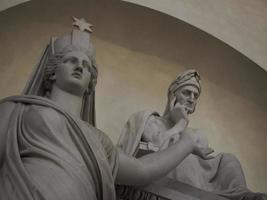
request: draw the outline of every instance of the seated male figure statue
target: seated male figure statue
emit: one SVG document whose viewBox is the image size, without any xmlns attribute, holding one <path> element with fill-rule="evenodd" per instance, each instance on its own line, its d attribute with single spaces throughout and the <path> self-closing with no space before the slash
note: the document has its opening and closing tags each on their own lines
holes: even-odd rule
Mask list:
<svg viewBox="0 0 267 200">
<path fill-rule="evenodd" d="M 243 171 L 239 162 L 236 157 L 230 154 L 220 154 L 216 156 L 210 155 L 211 150 L 208 146 L 208 142 L 206 137 L 200 130 L 192 129 L 187 127 L 188 115 L 195 111 L 196 104 L 201 91 L 200 78 L 199 74 L 194 70 L 187 70 L 176 78 L 169 87 L 168 94 L 168 100 L 164 114 L 161 117 L 157 112 L 145 111 L 134 113 L 127 122 L 120 137 L 118 146 L 126 153 L 141 158 L 148 153 L 159 152 L 170 147 L 180 141 L 184 135 L 189 135 L 194 141 L 198 148 L 193 154 L 188 154 L 185 158 L 168 176 L 173 179 L 191 185 L 204 191 L 208 191 L 230 199 L 267 199 L 266 195 L 257 193 L 250 192 L 247 187 Z"/>
<path fill-rule="evenodd" d="M 193 153 L 205 158 L 211 153 L 210 148 L 200 148 L 188 133 L 181 133 L 179 140 L 169 147 L 157 153 L 149 154 L 137 159 L 118 148 L 114 147 L 108 136 L 87 122 L 93 123 L 95 119 L 88 119 L 88 111 L 93 114 L 89 116 L 94 117 L 94 92 L 97 78 L 97 70 L 94 49 L 90 40 L 91 26 L 84 21 L 75 18 L 75 23 L 71 35 L 66 35 L 52 40 L 35 74 L 36 76 L 30 83 L 29 89 L 25 90 L 34 92 L 26 92 L 27 95 L 8 97 L 0 101 L 0 200 L 112 200 L 116 199 L 114 183 L 128 185 L 143 185 L 165 176 L 172 170 L 181 163 L 184 158 Z M 179 116 L 182 126 L 186 116 Z M 183 110 L 178 107 L 179 113 Z"/>
</svg>

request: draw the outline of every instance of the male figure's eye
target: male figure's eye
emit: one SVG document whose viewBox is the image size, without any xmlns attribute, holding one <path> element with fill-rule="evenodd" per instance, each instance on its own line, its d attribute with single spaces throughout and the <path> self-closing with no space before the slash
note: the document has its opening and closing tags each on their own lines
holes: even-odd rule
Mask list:
<svg viewBox="0 0 267 200">
<path fill-rule="evenodd" d="M 190 91 L 188 90 L 184 90 L 183 89 L 182 94 L 186 96 L 190 96 Z"/>
</svg>

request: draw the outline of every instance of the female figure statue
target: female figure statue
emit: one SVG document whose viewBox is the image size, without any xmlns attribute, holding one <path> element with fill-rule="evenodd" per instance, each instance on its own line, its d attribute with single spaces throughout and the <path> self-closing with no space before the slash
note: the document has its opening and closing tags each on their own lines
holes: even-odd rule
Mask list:
<svg viewBox="0 0 267 200">
<path fill-rule="evenodd" d="M 147 184 L 165 175 L 176 166 L 187 156 L 192 153 L 207 157 L 211 149 L 200 149 L 188 134 L 181 134 L 180 140 L 169 148 L 163 151 L 145 156 L 139 159 L 130 156 L 114 146 L 106 134 L 94 127 L 94 92 L 97 76 L 94 49 L 90 41 L 91 25 L 75 18 L 74 27 L 70 35 L 60 37 L 52 40 L 37 69 L 24 92 L 25 95 L 9 97 L 0 101 L 0 199 L 34 200 L 92 200 L 96 199 L 111 200 L 115 199 L 114 183 L 129 185 L 140 185 Z M 184 108 L 178 108 L 176 112 L 180 114 L 180 120 L 187 122 L 183 117 Z"/>
</svg>

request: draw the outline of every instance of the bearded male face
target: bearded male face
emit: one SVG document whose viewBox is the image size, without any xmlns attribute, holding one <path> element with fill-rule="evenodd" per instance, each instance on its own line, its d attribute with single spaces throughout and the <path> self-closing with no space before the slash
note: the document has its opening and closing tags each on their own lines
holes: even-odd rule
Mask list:
<svg viewBox="0 0 267 200">
<path fill-rule="evenodd" d="M 198 98 L 199 98 L 201 90 L 200 80 L 200 76 L 196 70 L 191 69 L 184 72 L 177 76 L 177 77 L 170 85 L 168 91 L 168 100 L 164 115 L 168 113 L 175 108 L 175 105 L 179 104 L 185 107 L 187 114 L 192 114 L 195 110 Z"/>
<path fill-rule="evenodd" d="M 175 92 L 175 96 L 176 100 L 175 99 L 174 105 L 174 107 L 176 103 L 178 103 L 184 106 L 185 106 L 185 108 L 188 113 L 188 114 L 192 114 L 195 110 L 195 109 L 199 95 L 200 95 L 199 90 L 195 87 L 191 85 L 186 85 L 180 88 Z"/>
</svg>

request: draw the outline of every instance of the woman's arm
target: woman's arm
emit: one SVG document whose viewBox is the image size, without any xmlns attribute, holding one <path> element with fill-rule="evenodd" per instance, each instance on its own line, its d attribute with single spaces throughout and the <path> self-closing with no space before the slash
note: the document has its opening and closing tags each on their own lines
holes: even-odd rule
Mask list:
<svg viewBox="0 0 267 200">
<path fill-rule="evenodd" d="M 118 154 L 119 160 L 119 166 L 118 173 L 116 179 L 116 184 L 133 185 L 145 185 L 150 183 L 157 179 L 158 179 L 166 175 L 173 169 L 183 161 L 185 157 L 186 157 L 191 153 L 197 153 L 201 152 L 202 158 L 209 158 L 208 155 L 213 151 L 210 149 L 206 149 L 204 150 L 198 149 L 190 135 L 186 134 L 181 134 L 180 140 L 171 146 L 166 149 L 165 150 L 149 154 L 137 159 L 133 157 L 129 156 L 125 154 L 120 150 Z"/>
</svg>

